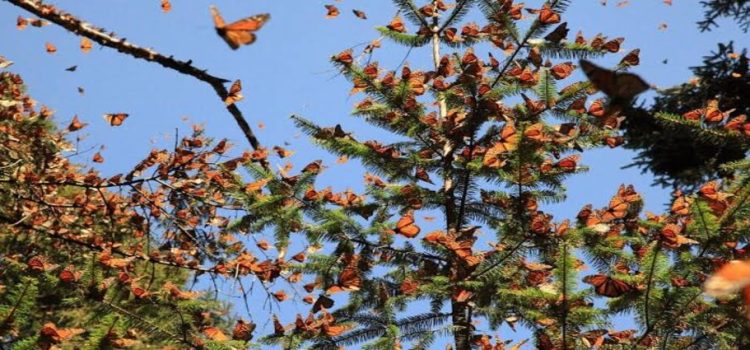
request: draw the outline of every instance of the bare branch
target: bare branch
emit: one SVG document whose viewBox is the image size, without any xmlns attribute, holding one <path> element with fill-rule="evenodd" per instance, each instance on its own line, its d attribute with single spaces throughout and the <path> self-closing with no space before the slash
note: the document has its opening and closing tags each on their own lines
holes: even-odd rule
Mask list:
<svg viewBox="0 0 750 350">
<path fill-rule="evenodd" d="M 136 58 L 159 64 L 164 67 L 195 78 L 206 83 L 211 86 L 222 101 L 228 96 L 228 91 L 224 85 L 228 80 L 209 74 L 207 70 L 194 67 L 191 60 L 183 61 L 159 53 L 152 49 L 140 47 L 123 38 L 119 38 L 112 33 L 81 20 L 71 14 L 62 11 L 53 6 L 38 0 L 5 0 L 12 4 L 60 26 L 73 33 L 90 39 L 100 44 Z M 225 107 L 233 117 L 251 146 L 255 149 L 260 148 L 260 143 L 242 113 L 233 103 Z"/>
</svg>

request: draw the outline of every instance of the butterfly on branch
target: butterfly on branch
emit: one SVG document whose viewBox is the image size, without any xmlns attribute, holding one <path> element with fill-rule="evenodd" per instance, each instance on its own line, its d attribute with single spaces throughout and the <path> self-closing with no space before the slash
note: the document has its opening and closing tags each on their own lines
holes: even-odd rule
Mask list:
<svg viewBox="0 0 750 350">
<path fill-rule="evenodd" d="M 226 25 L 216 6 L 210 6 L 210 9 L 217 33 L 234 50 L 238 49 L 240 46 L 252 44 L 256 39 L 254 32 L 260 30 L 265 23 L 270 19 L 270 14 L 264 13 L 244 18 Z"/>
</svg>

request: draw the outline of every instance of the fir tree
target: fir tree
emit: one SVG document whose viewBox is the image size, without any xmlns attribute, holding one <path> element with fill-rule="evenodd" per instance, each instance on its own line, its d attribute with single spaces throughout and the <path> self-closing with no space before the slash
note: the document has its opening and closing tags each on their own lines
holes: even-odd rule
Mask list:
<svg viewBox="0 0 750 350">
<path fill-rule="evenodd" d="M 360 64 L 350 49 L 332 57 L 335 64 L 366 98 L 355 106 L 354 115 L 405 140 L 388 144 L 376 140 L 362 141 L 339 125 L 324 128 L 297 116 L 295 122 L 326 150 L 360 160 L 374 175 L 366 175 L 367 197 L 315 188 L 312 182 L 321 165 L 295 176 L 273 174 L 258 167 L 249 168 L 272 194 L 263 196 L 264 207 L 282 211 L 280 224 L 305 233 L 313 246 L 332 244 L 325 255 L 312 255 L 296 269 L 316 277 L 306 290 L 322 289 L 309 316 L 298 315 L 295 323 L 285 328 L 279 319 L 276 334 L 265 339 L 294 349 L 309 340 L 319 350 L 364 343 L 365 348 L 397 349 L 409 341 L 414 349 L 429 348 L 440 334 L 451 334 L 455 349 L 492 348 L 490 334 L 504 323 L 532 330 L 539 349 L 576 348 L 604 342 L 645 344 L 653 339 L 653 314 L 662 315 L 653 299 L 662 300 L 668 262 L 658 235 L 638 234 L 640 198 L 632 188 L 622 187 L 607 208 L 582 214 L 577 228 L 566 221 L 554 222 L 550 215 L 540 210 L 540 204 L 564 200 L 563 179 L 586 169 L 578 164 L 583 148 L 621 144 L 617 129 L 622 118 L 601 99 L 585 106 L 592 86 L 582 81 L 558 87 L 576 68 L 568 59 L 594 57 L 618 51 L 623 38 L 608 39 L 601 35 L 587 40 L 580 34 L 573 40 L 567 38 L 567 26 L 560 17 L 568 2 L 551 0 L 531 9 L 511 1 L 460 1 L 450 6 L 441 0 L 418 5 L 410 1 L 395 1 L 401 14 L 377 31 L 394 42 L 430 53 L 433 65 L 424 71 L 405 66 L 398 71 L 386 71 L 375 62 Z M 643 334 L 602 330 L 613 314 L 633 311 Z M 442 213 L 439 230 L 421 233 L 418 212 L 430 210 Z M 472 48 L 486 41 L 509 54 L 502 62 L 493 56 L 480 58 Z M 581 253 L 590 257 L 600 273 L 582 278 L 579 273 Z M 459 23 L 471 9 L 479 9 L 487 24 Z M 609 308 L 596 308 L 591 302 L 596 294 L 614 298 Z M 327 313 L 337 293 L 347 292 L 347 303 Z M 428 302 L 429 310 L 408 313 L 408 306 Z M 526 29 L 519 22 L 528 12 L 533 19 Z M 639 256 L 622 248 L 631 243 L 639 247 Z M 633 52 L 624 58 L 621 69 L 633 64 Z M 446 47 L 459 51 L 444 55 Z M 595 287 L 586 289 L 581 280 Z"/>
<path fill-rule="evenodd" d="M 691 81 L 659 92 L 653 104 L 648 107 L 636 107 L 627 111 L 629 118 L 624 121 L 626 148 L 638 150 L 638 155 L 632 164 L 652 172 L 656 177 L 656 182 L 666 186 L 683 187 L 687 186 L 696 187 L 709 178 L 719 175 L 720 165 L 743 159 L 748 149 L 744 144 L 720 139 L 699 137 L 690 126 L 665 125 L 653 116 L 659 112 L 681 114 L 704 107 L 708 100 L 717 100 L 725 110 L 732 111 L 732 116 L 747 115 L 750 111 L 750 76 L 748 72 L 748 61 L 746 49 L 737 50 L 731 42 L 727 44 L 719 44 L 717 50 L 704 58 L 703 65 L 691 68 L 696 77 Z"/>
<path fill-rule="evenodd" d="M 75 118 L 63 133 L 53 125 L 51 111 L 46 107 L 36 110 L 32 99 L 26 95 L 20 76 L 4 72 L 0 76 L 0 142 L 4 150 L 0 155 L 0 288 L 0 340 L 3 348 L 16 349 L 63 348 L 74 349 L 151 348 L 218 348 L 244 347 L 251 336 L 225 333 L 232 324 L 225 305 L 204 292 L 188 290 L 199 274 L 215 274 L 220 270 L 203 266 L 221 253 L 223 261 L 214 263 L 228 273 L 236 269 L 222 265 L 231 263 L 233 254 L 223 254 L 224 247 L 210 239 L 210 220 L 222 221 L 208 201 L 201 202 L 203 192 L 215 201 L 222 201 L 214 185 L 203 186 L 204 171 L 213 171 L 208 165 L 198 172 L 189 168 L 194 161 L 225 150 L 205 149 L 199 131 L 173 153 L 156 150 L 129 174 L 102 178 L 93 169 L 86 171 L 66 157 L 72 146 L 64 137 L 86 126 Z M 160 169 L 150 177 L 141 174 L 158 164 Z M 157 180 L 167 187 L 142 187 L 144 183 L 152 183 Z M 215 172 L 213 181 L 220 181 L 223 173 Z M 183 212 L 189 207 L 195 212 Z"/>
</svg>

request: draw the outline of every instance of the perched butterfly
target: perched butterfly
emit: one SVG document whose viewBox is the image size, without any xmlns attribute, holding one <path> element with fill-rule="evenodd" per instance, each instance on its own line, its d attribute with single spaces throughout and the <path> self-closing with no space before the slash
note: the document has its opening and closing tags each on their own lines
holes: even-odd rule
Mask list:
<svg viewBox="0 0 750 350">
<path fill-rule="evenodd" d="M 252 332 L 255 330 L 256 326 L 253 322 L 247 322 L 242 319 L 238 320 L 233 329 L 232 335 L 232 339 L 244 341 L 248 341 L 252 339 Z"/>
<path fill-rule="evenodd" d="M 639 64 L 640 62 L 639 56 L 640 52 L 640 49 L 634 49 L 625 55 L 621 61 L 620 60 L 620 65 L 625 66 L 635 66 Z"/>
<path fill-rule="evenodd" d="M 615 279 L 608 276 L 599 274 L 600 275 L 593 275 L 587 276 L 582 280 L 586 283 L 591 284 L 594 288 L 596 294 L 608 297 L 618 297 L 624 294 L 635 290 L 635 288 L 626 282 Z"/>
<path fill-rule="evenodd" d="M 225 23 L 218 10 L 214 5 L 210 7 L 216 31 L 234 51 L 241 46 L 251 44 L 256 41 L 256 36 L 253 32 L 258 31 L 270 18 L 270 14 L 266 13 L 244 18 L 229 24 Z"/>
<path fill-rule="evenodd" d="M 421 230 L 416 224 L 412 213 L 410 212 L 401 217 L 397 223 L 396 228 L 394 232 L 402 235 L 408 238 L 412 238 L 418 235 Z"/>
<path fill-rule="evenodd" d="M 124 113 L 115 113 L 111 114 L 106 114 L 102 117 L 112 126 L 120 126 L 129 115 L 130 114 Z"/>
<path fill-rule="evenodd" d="M 600 67 L 586 60 L 581 60 L 580 65 L 586 75 L 594 86 L 601 91 L 614 100 L 618 100 L 622 102 L 626 102 L 631 100 L 637 95 L 649 89 L 649 84 L 636 74 L 619 72 Z"/>
<path fill-rule="evenodd" d="M 235 103 L 243 99 L 244 98 L 242 94 L 241 95 L 242 88 L 241 81 L 239 80 L 235 80 L 231 86 L 228 94 L 224 101 L 226 105 L 230 105 Z"/>
<path fill-rule="evenodd" d="M 325 295 L 321 294 L 318 299 L 317 299 L 313 305 L 312 310 L 313 313 L 316 313 L 322 309 L 328 309 L 332 308 L 334 304 L 334 300 L 330 298 Z"/>
<path fill-rule="evenodd" d="M 230 339 L 227 335 L 222 332 L 222 330 L 216 327 L 207 327 L 203 328 L 202 333 L 208 338 L 215 341 L 226 341 Z"/>
<path fill-rule="evenodd" d="M 743 295 L 743 300 L 746 305 L 750 305 L 750 261 L 733 260 L 719 268 L 704 284 L 704 289 L 705 293 L 713 297 L 720 298 L 725 298 L 741 291 Z"/>
</svg>

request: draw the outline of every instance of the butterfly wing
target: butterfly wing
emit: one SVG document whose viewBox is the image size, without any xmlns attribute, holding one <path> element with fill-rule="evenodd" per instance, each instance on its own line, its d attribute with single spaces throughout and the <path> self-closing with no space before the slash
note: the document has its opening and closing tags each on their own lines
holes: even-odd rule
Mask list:
<svg viewBox="0 0 750 350">
<path fill-rule="evenodd" d="M 616 73 L 615 85 L 617 88 L 615 96 L 620 97 L 626 100 L 631 100 L 637 95 L 644 92 L 650 88 L 649 84 L 636 74 L 628 73 Z"/>
<path fill-rule="evenodd" d="M 588 78 L 595 87 L 608 95 L 613 95 L 616 90 L 615 82 L 616 80 L 616 72 L 602 68 L 586 60 L 580 60 L 580 66 Z"/>
<path fill-rule="evenodd" d="M 102 117 L 112 126 L 120 126 L 129 115 L 130 114 L 124 113 L 115 113 L 111 114 L 106 114 Z"/>
<path fill-rule="evenodd" d="M 215 6 L 210 7 L 216 31 L 232 49 L 237 50 L 240 46 L 252 44 L 256 39 L 256 35 L 251 33 L 258 30 L 270 19 L 270 15 L 266 13 L 244 18 L 226 25 L 224 20 Z"/>
<path fill-rule="evenodd" d="M 216 28 L 218 30 L 223 27 L 224 27 L 225 23 L 217 8 L 211 4 L 210 9 L 212 16 L 213 21 Z"/>
<path fill-rule="evenodd" d="M 637 95 L 649 89 L 650 86 L 641 78 L 638 75 L 630 73 L 621 73 L 600 67 L 586 60 L 580 60 L 580 66 L 593 85 L 611 98 L 629 101 Z"/>
<path fill-rule="evenodd" d="M 234 22 L 228 25 L 224 26 L 224 29 L 228 31 L 255 31 L 260 30 L 265 23 L 270 19 L 270 14 L 264 13 L 244 18 L 240 20 Z"/>
</svg>

